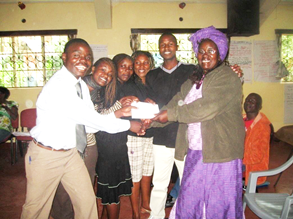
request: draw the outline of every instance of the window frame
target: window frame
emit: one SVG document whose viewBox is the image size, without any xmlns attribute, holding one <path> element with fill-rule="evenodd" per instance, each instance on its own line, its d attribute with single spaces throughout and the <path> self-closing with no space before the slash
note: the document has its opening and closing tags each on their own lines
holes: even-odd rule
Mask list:
<svg viewBox="0 0 293 219">
<path fill-rule="evenodd" d="M 12 37 L 10 38 L 17 37 L 25 37 L 36 36 L 41 37 L 41 38 L 43 42 L 44 37 L 49 36 L 67 36 L 69 40 L 76 37 L 77 33 L 77 29 L 62 29 L 58 30 L 38 30 L 18 31 L 0 31 L 0 37 Z M 30 86 L 20 86 L 16 84 L 16 82 L 15 81 L 13 85 L 12 83 L 9 87 L 16 88 L 23 88 L 32 87 Z M 47 82 L 44 78 L 43 85 L 37 85 L 37 87 L 43 87 Z M 46 68 L 44 67 L 39 69 L 43 69 L 44 72 L 46 72 Z M 42 47 L 42 52 L 45 56 L 44 50 Z M 11 79 L 14 80 L 16 80 L 16 78 Z M 16 70 L 14 66 L 14 71 Z"/>
<path fill-rule="evenodd" d="M 293 35 L 293 29 L 275 29 L 275 33 L 276 35 L 279 53 L 280 61 L 281 61 L 282 59 L 283 55 L 282 54 L 282 35 Z M 279 65 L 279 69 L 278 73 L 276 77 L 280 78 L 281 79 L 281 83 L 292 83 L 293 81 L 293 80 L 286 81 L 284 80 L 288 75 L 288 73 L 292 75 L 290 76 L 293 77 L 293 72 L 289 72 L 286 68 L 284 64 L 282 62 L 280 62 Z M 287 75 L 286 73 L 287 71 Z"/>
<path fill-rule="evenodd" d="M 57 35 L 68 35 L 70 39 L 75 37 L 77 34 L 77 29 L 64 29 L 60 30 L 38 30 L 20 31 L 0 31 L 0 37 L 9 37 L 16 36 L 14 37 L 21 36 L 40 36 Z"/>
</svg>

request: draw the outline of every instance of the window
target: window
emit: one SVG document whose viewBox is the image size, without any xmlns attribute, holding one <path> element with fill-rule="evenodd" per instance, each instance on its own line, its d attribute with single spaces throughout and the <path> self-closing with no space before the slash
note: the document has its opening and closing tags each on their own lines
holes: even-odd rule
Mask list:
<svg viewBox="0 0 293 219">
<path fill-rule="evenodd" d="M 194 64 L 198 61 L 197 60 L 193 51 L 191 42 L 188 40 L 190 36 L 190 34 L 174 34 L 177 39 L 178 45 L 179 45 L 177 53 L 177 59 L 185 63 L 190 63 Z M 150 52 L 153 56 L 155 61 L 155 67 L 160 66 L 163 62 L 163 58 L 160 56 L 158 46 L 158 42 L 160 35 L 156 34 L 141 34 L 141 40 L 140 38 L 141 44 L 141 50 L 145 50 Z"/>
<path fill-rule="evenodd" d="M 280 58 L 286 69 L 287 70 L 285 70 L 287 74 L 283 78 L 284 74 L 280 73 L 282 78 L 281 81 L 284 82 L 293 82 L 293 30 L 275 30 L 275 32 L 279 41 Z"/>
<path fill-rule="evenodd" d="M 0 85 L 7 87 L 30 87 L 43 86 L 51 78 L 54 73 L 62 67 L 62 62 L 61 55 L 64 49 L 66 42 L 76 34 L 77 30 L 61 30 L 59 31 L 35 31 L 13 32 L 0 32 Z"/>
<path fill-rule="evenodd" d="M 293 82 L 293 34 L 282 34 L 282 39 L 281 56 L 282 54 L 281 59 L 285 66 L 289 72 L 289 75 L 283 78 L 282 81 L 287 82 Z"/>
</svg>

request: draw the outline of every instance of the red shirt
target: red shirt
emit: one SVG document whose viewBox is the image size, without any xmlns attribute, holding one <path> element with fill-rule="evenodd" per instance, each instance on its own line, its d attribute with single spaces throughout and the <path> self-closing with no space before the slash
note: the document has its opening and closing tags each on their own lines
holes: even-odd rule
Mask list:
<svg viewBox="0 0 293 219">
<path fill-rule="evenodd" d="M 249 120 L 247 120 L 247 118 L 242 119 L 244 120 L 246 130 L 250 127 L 254 120 L 255 119 Z"/>
</svg>

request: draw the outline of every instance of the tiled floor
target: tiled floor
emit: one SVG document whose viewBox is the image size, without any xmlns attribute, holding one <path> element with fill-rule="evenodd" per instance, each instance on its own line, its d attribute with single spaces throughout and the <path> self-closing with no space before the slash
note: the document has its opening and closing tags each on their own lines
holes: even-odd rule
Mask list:
<svg viewBox="0 0 293 219">
<path fill-rule="evenodd" d="M 18 162 L 14 165 L 10 165 L 10 144 L 1 144 L 0 161 L 0 219 L 16 219 L 20 218 L 21 210 L 25 199 L 26 177 L 25 179 L 24 163 L 23 158 L 19 158 Z M 289 193 L 292 192 L 293 186 L 293 166 L 292 166 L 284 172 L 276 188 L 273 186 L 276 180 L 277 176 L 268 177 L 268 181 L 271 183 L 268 187 L 259 189 L 259 192 L 274 192 L 275 190 L 278 192 L 285 192 Z M 270 157 L 270 168 L 274 168 L 285 162 L 291 150 L 292 146 L 289 145 L 282 142 L 273 142 L 271 146 Z M 120 219 L 131 219 L 131 207 L 130 202 L 128 197 L 123 197 L 121 201 L 121 208 Z M 246 219 L 257 219 L 258 217 L 253 214 L 249 209 L 245 210 Z M 147 214 L 142 214 L 140 219 L 144 219 L 149 218 Z M 166 209 L 166 216 L 170 215 L 169 214 L 170 208 Z M 101 207 L 99 204 L 98 207 L 99 211 L 101 211 Z"/>
</svg>

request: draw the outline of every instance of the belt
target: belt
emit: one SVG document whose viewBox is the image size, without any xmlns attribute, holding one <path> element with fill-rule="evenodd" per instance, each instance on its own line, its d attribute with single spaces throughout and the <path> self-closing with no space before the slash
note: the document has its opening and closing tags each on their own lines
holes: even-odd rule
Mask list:
<svg viewBox="0 0 293 219">
<path fill-rule="evenodd" d="M 69 150 L 71 149 L 58 149 L 58 150 L 51 147 L 52 146 L 47 146 L 43 145 L 40 141 L 39 143 L 36 139 L 33 139 L 33 142 L 38 146 L 44 149 L 52 151 L 64 152 Z"/>
</svg>

